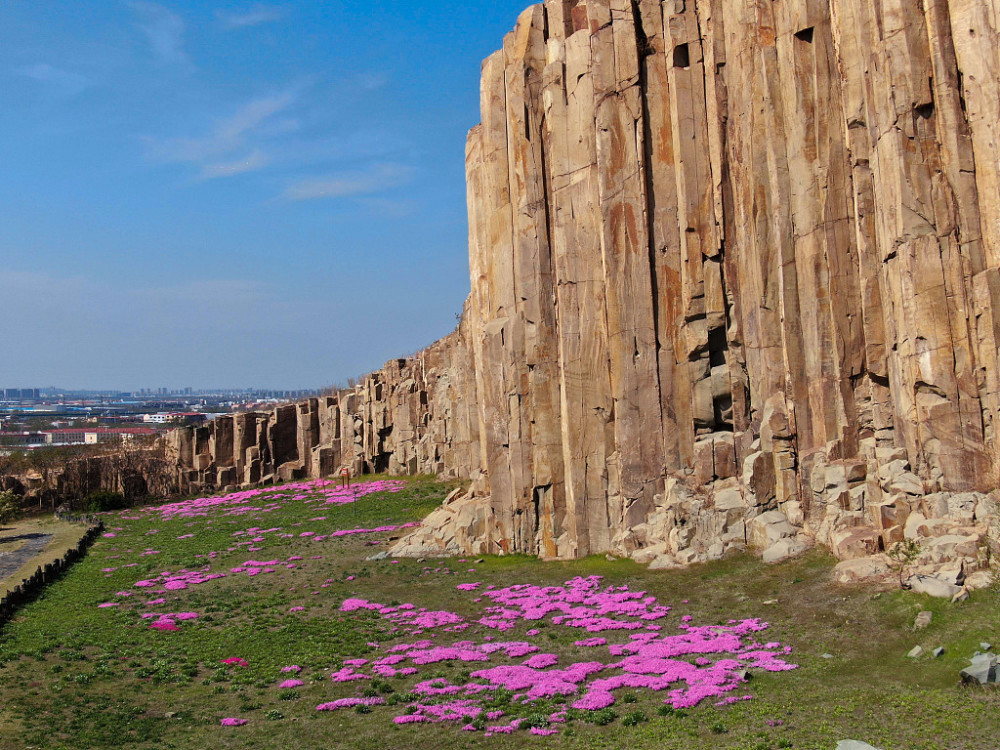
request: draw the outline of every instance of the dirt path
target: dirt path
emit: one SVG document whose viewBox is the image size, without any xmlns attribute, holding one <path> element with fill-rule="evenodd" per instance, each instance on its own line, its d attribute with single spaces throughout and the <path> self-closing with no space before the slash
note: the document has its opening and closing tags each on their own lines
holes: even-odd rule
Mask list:
<svg viewBox="0 0 1000 750">
<path fill-rule="evenodd" d="M 31 575 L 39 565 L 43 565 L 62 555 L 65 551 L 76 544 L 86 529 L 80 525 L 51 519 L 29 518 L 11 526 L 0 529 L 0 595 L 20 583 L 22 579 Z"/>
<path fill-rule="evenodd" d="M 9 536 L 0 536 L 0 581 L 2 581 L 15 573 L 31 559 L 42 552 L 54 535 L 36 532 L 24 534 L 16 534 Z M 24 541 L 18 548 L 7 551 L 5 547 L 12 546 L 15 542 Z"/>
</svg>

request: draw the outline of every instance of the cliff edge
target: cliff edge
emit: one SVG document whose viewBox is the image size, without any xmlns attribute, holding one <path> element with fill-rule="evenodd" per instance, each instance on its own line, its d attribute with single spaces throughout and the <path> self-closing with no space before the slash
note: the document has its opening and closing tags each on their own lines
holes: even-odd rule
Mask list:
<svg viewBox="0 0 1000 750">
<path fill-rule="evenodd" d="M 710 558 L 750 544 L 776 560 L 818 540 L 844 559 L 869 557 L 906 538 L 922 541 L 922 563 L 982 566 L 998 543 L 1000 359 L 1000 0 L 781 0 L 553 0 L 528 8 L 482 71 L 482 122 L 470 132 L 466 148 L 472 289 L 460 329 L 413 358 L 392 362 L 354 389 L 261 415 L 243 415 L 171 434 L 170 443 L 182 489 L 327 474 L 339 465 L 398 473 L 430 472 L 473 479 L 471 493 L 446 504 L 395 552 L 521 552 L 562 559 L 612 551 L 664 567 Z"/>
</svg>

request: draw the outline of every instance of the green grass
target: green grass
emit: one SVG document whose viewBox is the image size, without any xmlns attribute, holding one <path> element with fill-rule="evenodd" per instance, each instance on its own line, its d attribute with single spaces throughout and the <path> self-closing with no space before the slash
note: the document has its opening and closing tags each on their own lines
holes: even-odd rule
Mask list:
<svg viewBox="0 0 1000 750">
<path fill-rule="evenodd" d="M 833 748 L 839 738 L 860 738 L 886 750 L 994 749 L 1000 717 L 1000 692 L 959 687 L 957 673 L 983 639 L 1000 646 L 997 590 L 978 592 L 958 606 L 902 592 L 838 586 L 830 582 L 831 557 L 818 552 L 788 563 L 768 567 L 749 557 L 732 558 L 680 571 L 651 572 L 627 560 L 609 561 L 602 557 L 548 564 L 522 556 L 440 561 L 365 561 L 365 557 L 385 547 L 365 543 L 391 534 L 311 541 L 268 534 L 260 552 L 227 551 L 238 539 L 231 535 L 254 525 L 297 533 L 406 522 L 426 515 L 453 486 L 422 479 L 408 482 L 403 492 L 372 495 L 351 506 L 316 506 L 294 501 L 260 518 L 213 516 L 210 526 L 201 519 L 107 521 L 126 528 L 113 539 L 101 539 L 82 562 L 0 630 L 0 747 L 5 748 L 328 748 L 663 748 Z M 576 575 L 594 575 L 653 594 L 699 624 L 726 623 L 730 618 L 761 617 L 773 625 L 764 637 L 792 645 L 797 671 L 755 675 L 747 687 L 755 699 L 717 709 L 709 700 L 690 710 L 667 710 L 660 695 L 642 690 L 621 691 L 613 708 L 591 714 L 573 711 L 558 735 L 538 738 L 524 731 L 488 738 L 450 724 L 396 726 L 390 718 L 402 712 L 414 679 L 464 679 L 479 665 L 443 663 L 427 667 L 415 678 L 335 685 L 327 676 L 346 659 L 372 654 L 371 641 L 391 645 L 398 638 L 376 614 L 339 613 L 341 600 L 355 595 L 384 603 L 402 602 L 474 615 L 479 609 L 454 586 L 461 582 L 558 584 Z M 298 567 L 252 578 L 234 575 L 166 595 L 168 603 L 140 611 L 196 611 L 202 616 L 173 633 L 150 630 L 131 606 L 97 609 L 119 591 L 138 591 L 130 600 L 151 598 L 131 584 L 166 569 L 202 567 L 209 549 L 220 552 L 211 569 L 225 571 L 251 557 L 261 560 L 302 555 Z M 534 642 L 566 660 L 582 658 L 573 642 L 584 634 L 541 623 Z M 397 705 L 357 711 L 317 712 L 314 706 L 370 688 Z M 555 700 L 521 706 L 498 690 L 491 703 L 538 726 L 566 702 Z M 302 665 L 303 688 L 280 690 L 281 666 Z M 906 659 L 905 653 L 916 644 L 946 647 L 943 658 Z M 921 607 L 934 611 L 932 626 L 916 633 L 910 627 Z M 240 728 L 219 727 L 219 719 L 232 716 L 250 720 Z M 247 669 L 220 665 L 229 656 L 248 660 Z M 520 624 L 503 639 L 520 640 L 531 625 Z M 470 629 L 454 640 L 474 639 L 489 634 Z M 160 554 L 140 555 L 149 546 Z"/>
</svg>

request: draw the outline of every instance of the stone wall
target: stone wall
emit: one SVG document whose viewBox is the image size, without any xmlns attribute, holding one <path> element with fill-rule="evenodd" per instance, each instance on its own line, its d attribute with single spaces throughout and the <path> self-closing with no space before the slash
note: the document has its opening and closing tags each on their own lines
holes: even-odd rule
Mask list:
<svg viewBox="0 0 1000 750">
<path fill-rule="evenodd" d="M 392 362 L 353 390 L 261 415 L 240 416 L 171 436 L 183 486 L 215 486 L 321 474 L 340 465 L 398 473 L 429 472 L 474 479 L 470 497 L 458 497 L 399 549 L 417 554 L 435 549 L 519 552 L 566 558 L 614 550 L 667 567 L 750 545 L 777 559 L 818 539 L 845 559 L 873 554 L 906 537 L 925 539 L 926 559 L 980 561 L 1000 469 L 996 438 L 1000 410 L 1000 0 L 632 0 L 552 0 L 526 10 L 482 71 L 482 119 L 467 139 L 471 291 L 461 329 L 412 359 Z"/>
</svg>

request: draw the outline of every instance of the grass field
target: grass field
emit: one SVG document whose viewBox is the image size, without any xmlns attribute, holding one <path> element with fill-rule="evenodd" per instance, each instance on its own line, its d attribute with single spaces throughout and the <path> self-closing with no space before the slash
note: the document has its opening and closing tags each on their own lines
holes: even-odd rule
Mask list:
<svg viewBox="0 0 1000 750">
<path fill-rule="evenodd" d="M 1000 599 L 996 590 L 980 591 L 958 606 L 906 593 L 833 585 L 829 573 L 834 561 L 820 551 L 773 567 L 744 556 L 672 572 L 651 572 L 628 561 L 595 558 L 550 564 L 519 556 L 440 561 L 364 560 L 406 529 L 335 534 L 419 521 L 454 486 L 421 479 L 368 487 L 386 490 L 347 498 L 317 485 L 292 485 L 213 501 L 127 511 L 107 516 L 108 532 L 70 572 L 0 630 L 0 747 L 5 748 L 424 748 L 832 748 L 844 737 L 864 740 L 886 750 L 996 748 L 1000 714 L 999 692 L 961 687 L 956 674 L 983 640 L 1000 645 Z M 531 702 L 522 695 L 571 664 L 619 661 L 611 647 L 679 638 L 693 644 L 688 652 L 648 664 L 705 678 L 759 647 L 796 669 L 750 669 L 750 678 L 693 704 L 691 687 L 679 682 L 662 691 L 635 685 L 612 689 L 614 704 L 593 710 L 573 708 L 600 679 L 621 677 L 622 669 L 608 669 Z M 595 593 L 613 585 L 624 599 L 636 591 L 650 618 L 611 614 L 609 619 L 641 629 L 605 629 L 588 614 L 560 619 L 560 611 L 529 620 L 517 615 L 508 588 L 520 584 L 559 588 L 529 590 L 543 604 L 572 599 L 571 578 L 601 575 Z M 770 627 L 741 636 L 740 647 L 715 648 L 714 636 L 757 617 Z M 491 682 L 532 658 L 539 677 L 524 688 Z M 916 644 L 947 649 L 943 657 L 905 658 Z M 931 627 L 915 633 L 911 622 L 919 609 L 934 611 Z M 464 712 L 463 720 L 407 723 L 414 717 Z M 609 645 L 576 646 L 596 637 Z M 584 602 L 618 594 L 592 593 Z M 223 727 L 223 718 L 247 723 Z"/>
</svg>

